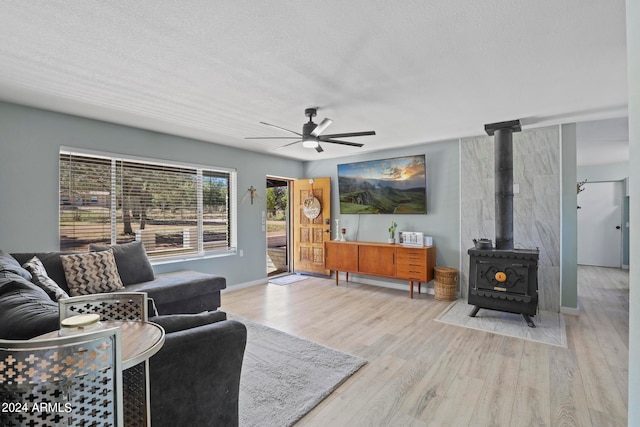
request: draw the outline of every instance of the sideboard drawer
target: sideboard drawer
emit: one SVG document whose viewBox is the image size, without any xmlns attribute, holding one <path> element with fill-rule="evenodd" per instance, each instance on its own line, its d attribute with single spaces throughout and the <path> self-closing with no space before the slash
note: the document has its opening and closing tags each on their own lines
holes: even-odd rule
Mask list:
<svg viewBox="0 0 640 427">
<path fill-rule="evenodd" d="M 396 272 L 398 278 L 427 282 L 426 265 L 418 265 L 398 264 Z"/>
<path fill-rule="evenodd" d="M 427 282 L 427 251 L 425 248 L 403 247 L 397 247 L 397 278 Z"/>
</svg>

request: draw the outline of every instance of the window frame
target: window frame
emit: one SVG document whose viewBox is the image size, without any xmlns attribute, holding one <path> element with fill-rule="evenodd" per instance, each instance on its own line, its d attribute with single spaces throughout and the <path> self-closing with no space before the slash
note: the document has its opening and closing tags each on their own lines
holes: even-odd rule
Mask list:
<svg viewBox="0 0 640 427">
<path fill-rule="evenodd" d="M 116 244 L 116 225 L 123 220 L 115 214 L 118 209 L 116 201 L 117 195 L 115 190 L 117 178 L 116 164 L 137 163 L 144 165 L 184 169 L 193 169 L 197 177 L 196 189 L 197 207 L 197 236 L 198 246 L 195 252 L 182 252 L 175 254 L 153 254 L 148 257 L 152 264 L 160 264 L 232 255 L 237 254 L 237 233 L 238 227 L 237 220 L 238 216 L 237 201 L 237 170 L 233 168 L 200 164 L 187 162 L 179 162 L 162 159 L 131 155 L 125 155 L 101 151 L 84 149 L 66 146 L 60 146 L 58 157 L 58 188 L 61 192 L 60 181 L 62 177 L 62 157 L 75 155 L 109 160 L 111 164 L 111 192 L 110 215 L 111 227 L 110 234 L 111 244 Z M 228 175 L 228 203 L 227 212 L 228 244 L 222 249 L 206 249 L 204 239 L 203 175 L 219 174 Z M 62 237 L 61 226 L 61 205 L 62 199 L 59 193 L 58 220 L 58 240 L 60 244 Z"/>
</svg>

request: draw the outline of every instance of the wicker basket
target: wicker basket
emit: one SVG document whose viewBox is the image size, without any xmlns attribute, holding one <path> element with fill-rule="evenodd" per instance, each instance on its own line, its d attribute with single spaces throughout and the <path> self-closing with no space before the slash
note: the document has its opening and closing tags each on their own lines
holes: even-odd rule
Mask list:
<svg viewBox="0 0 640 427">
<path fill-rule="evenodd" d="M 458 273 L 457 269 L 446 267 L 434 267 L 435 299 L 443 301 L 456 301 L 456 296 L 458 277 Z"/>
</svg>

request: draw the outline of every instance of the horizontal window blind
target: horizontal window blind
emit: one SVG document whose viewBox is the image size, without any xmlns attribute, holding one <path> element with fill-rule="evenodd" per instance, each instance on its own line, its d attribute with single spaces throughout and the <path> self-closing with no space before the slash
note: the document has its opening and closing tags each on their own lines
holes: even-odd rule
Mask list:
<svg viewBox="0 0 640 427">
<path fill-rule="evenodd" d="M 86 154 L 60 150 L 60 250 L 85 251 L 90 243 L 109 244 L 142 241 L 149 256 L 162 256 L 199 253 L 215 250 L 229 250 L 235 246 L 234 204 L 229 202 L 235 191 L 235 172 L 154 162 Z"/>
</svg>

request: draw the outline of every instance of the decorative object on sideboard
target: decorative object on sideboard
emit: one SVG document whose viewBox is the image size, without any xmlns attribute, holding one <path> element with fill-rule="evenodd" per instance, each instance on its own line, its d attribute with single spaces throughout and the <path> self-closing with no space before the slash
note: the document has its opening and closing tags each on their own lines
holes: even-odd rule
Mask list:
<svg viewBox="0 0 640 427">
<path fill-rule="evenodd" d="M 346 228 L 341 228 L 341 236 L 340 241 L 346 241 Z"/>
<path fill-rule="evenodd" d="M 336 227 L 336 234 L 335 241 L 340 241 L 341 239 L 341 232 L 340 223 L 340 219 L 335 219 Z"/>
<path fill-rule="evenodd" d="M 422 232 L 398 231 L 399 239 L 399 243 L 405 246 L 415 246 L 420 247 L 425 245 L 425 240 L 424 233 Z"/>
<path fill-rule="evenodd" d="M 389 234 L 388 243 L 392 244 L 395 243 L 395 231 L 397 228 L 397 224 L 396 222 L 392 220 L 391 223 L 391 225 L 388 230 L 389 232 Z"/>
</svg>

